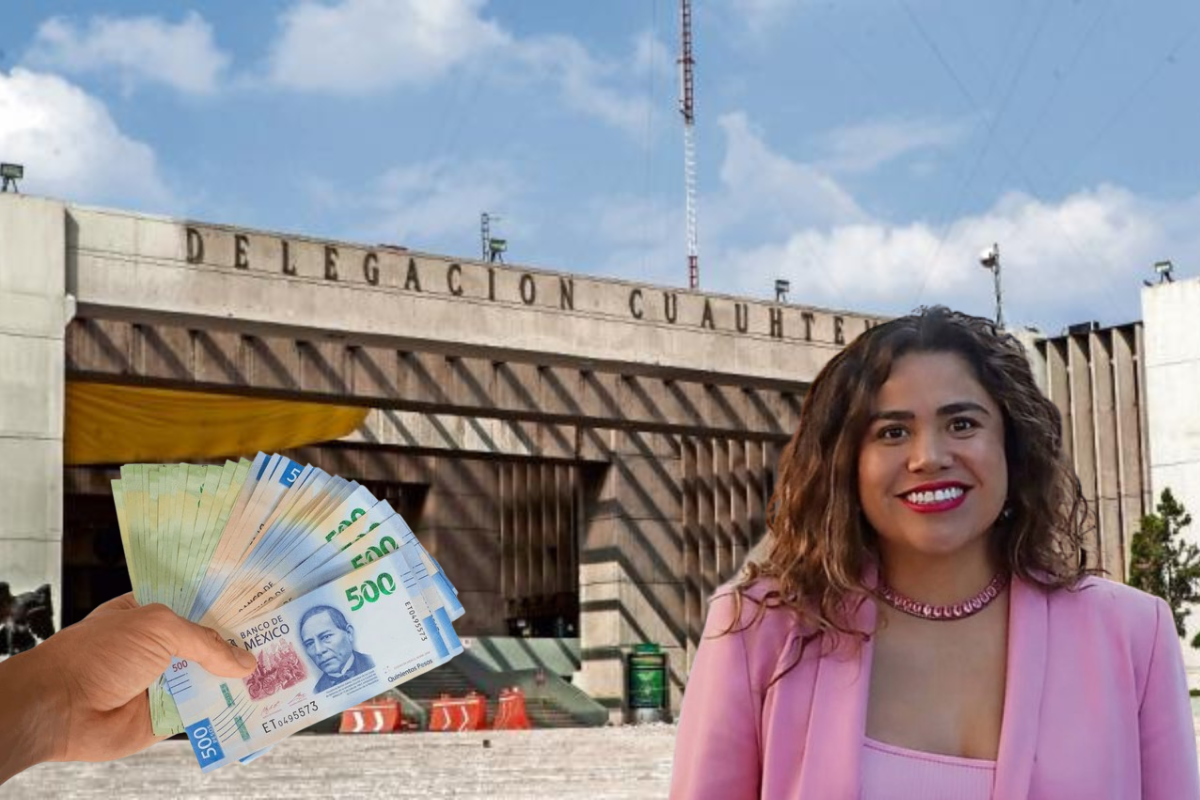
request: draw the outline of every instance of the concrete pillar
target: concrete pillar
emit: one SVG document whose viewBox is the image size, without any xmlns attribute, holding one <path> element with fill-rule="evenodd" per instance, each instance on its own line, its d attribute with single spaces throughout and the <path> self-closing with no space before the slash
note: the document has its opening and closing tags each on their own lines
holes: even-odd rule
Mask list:
<svg viewBox="0 0 1200 800">
<path fill-rule="evenodd" d="M 704 599 L 701 585 L 697 482 L 697 441 L 688 436 L 681 441 L 682 505 L 682 577 L 684 584 L 686 650 L 686 664 L 689 671 L 698 647 L 704 623 Z"/>
<path fill-rule="evenodd" d="M 557 547 L 558 497 L 555 465 L 551 463 L 542 463 L 540 469 L 543 501 L 542 512 L 542 582 L 541 591 L 547 597 L 551 597 L 555 594 L 558 582 L 557 563 Z"/>
<path fill-rule="evenodd" d="M 576 511 L 576 489 L 578 469 L 572 465 L 560 464 L 556 466 L 557 501 L 557 548 L 556 571 L 558 578 L 555 591 L 560 594 L 572 596 L 576 605 L 578 601 L 578 573 L 577 569 L 578 517 Z M 576 622 L 575 634 L 578 630 Z"/>
<path fill-rule="evenodd" d="M 581 546 L 580 597 L 582 668 L 577 683 L 594 698 L 609 707 L 614 722 L 624 718 L 624 656 L 636 643 L 653 642 L 662 646 L 668 655 L 672 710 L 677 710 L 686 670 L 684 595 L 683 586 L 683 544 L 680 528 L 682 508 L 680 443 L 675 437 L 659 434 L 613 431 L 608 434 L 610 466 L 589 480 Z"/>
<path fill-rule="evenodd" d="M 766 520 L 765 511 L 766 505 L 764 463 L 764 445 L 757 441 L 747 441 L 746 446 L 747 480 L 746 491 L 749 543 L 751 548 L 757 545 L 766 533 Z"/>
<path fill-rule="evenodd" d="M 543 464 L 531 462 L 527 464 L 527 491 L 529 495 L 528 512 L 529 545 L 526 551 L 526 557 L 528 561 L 529 585 L 529 594 L 531 598 L 541 598 L 544 594 L 543 566 L 544 562 L 544 525 L 546 500 L 543 483 Z"/>
<path fill-rule="evenodd" d="M 715 503 L 715 497 L 713 487 L 713 440 L 703 437 L 697 440 L 697 474 L 696 481 L 698 525 L 700 582 L 702 596 L 706 603 L 719 585 L 720 579 L 717 558 Z"/>
<path fill-rule="evenodd" d="M 61 586 L 62 544 L 65 326 L 68 316 L 66 277 L 66 213 L 62 203 L 14 194 L 1 194 L 0 199 L 0 581 L 8 583 L 15 594 L 51 584 L 57 629 L 62 605 Z"/>
<path fill-rule="evenodd" d="M 1152 463 L 1157 463 L 1157 451 L 1151 447 L 1151 432 L 1150 409 L 1152 402 L 1152 394 L 1148 377 L 1148 365 L 1152 360 L 1148 349 L 1145 325 L 1136 328 L 1134 351 L 1138 356 L 1136 373 L 1138 383 L 1141 388 L 1139 396 L 1143 403 L 1141 417 L 1141 450 L 1143 454 L 1142 469 L 1143 505 L 1148 511 L 1156 508 L 1155 488 L 1157 479 L 1153 476 Z M 1147 311 L 1145 297 L 1143 297 L 1143 311 L 1144 319 Z"/>
<path fill-rule="evenodd" d="M 734 560 L 735 546 L 733 536 L 730 457 L 730 442 L 724 438 L 713 440 L 713 485 L 717 562 L 717 577 L 718 585 L 723 584 L 730 579 L 738 567 L 738 563 Z"/>
<path fill-rule="evenodd" d="M 528 519 L 527 464 L 522 462 L 513 465 L 512 501 L 513 505 L 512 549 L 513 555 L 513 597 L 518 600 L 528 595 L 530 591 L 527 553 L 529 540 L 528 533 Z"/>
<path fill-rule="evenodd" d="M 1069 336 L 1067 341 L 1072 423 L 1074 447 L 1073 454 L 1075 470 L 1081 482 L 1083 494 L 1094 511 L 1097 499 L 1096 434 L 1093 410 L 1094 406 L 1091 365 L 1087 345 L 1087 339 L 1082 336 Z M 1099 539 L 1099 532 L 1093 524 L 1089 537 L 1085 544 L 1089 566 L 1102 565 L 1103 556 Z"/>
<path fill-rule="evenodd" d="M 747 444 L 739 440 L 730 440 L 728 444 L 729 466 L 730 532 L 732 543 L 732 559 L 734 572 L 740 569 L 749 550 L 750 524 L 748 516 L 747 490 L 748 472 L 746 458 Z"/>
<path fill-rule="evenodd" d="M 506 614 L 511 603 L 515 601 L 515 555 L 513 539 L 514 500 L 513 495 L 513 463 L 507 462 L 499 465 L 497 478 L 499 503 L 500 549 L 500 562 L 499 566 L 501 594 Z"/>
<path fill-rule="evenodd" d="M 415 531 L 423 544 L 439 561 L 457 588 L 466 613 L 456 628 L 460 636 L 507 635 L 501 580 L 496 564 L 502 553 L 497 496 L 499 488 L 497 463 L 483 460 L 439 457 L 434 460 L 433 476 Z"/>
<path fill-rule="evenodd" d="M 1096 480 L 1097 488 L 1096 515 L 1100 545 L 1099 551 L 1101 564 L 1111 577 L 1123 581 L 1125 574 L 1125 533 L 1121 527 L 1119 490 L 1118 486 L 1117 433 L 1115 406 L 1113 361 L 1111 349 L 1113 338 L 1121 336 L 1114 328 L 1102 332 L 1094 331 L 1089 334 L 1089 348 L 1091 356 L 1094 396 L 1093 406 L 1096 448 Z"/>
<path fill-rule="evenodd" d="M 769 441 L 764 444 L 763 456 L 764 462 L 763 466 L 764 482 L 764 502 L 768 502 L 774 490 L 779 472 L 779 463 L 786 443 L 774 441 Z"/>
<path fill-rule="evenodd" d="M 1049 397 L 1048 376 L 1048 370 L 1046 360 L 1045 345 L 1040 332 L 1029 328 L 1021 328 L 1011 332 L 1023 346 L 1035 381 L 1041 391 Z"/>
<path fill-rule="evenodd" d="M 1142 443 L 1144 432 L 1144 396 L 1139 390 L 1141 383 L 1137 376 L 1134 345 L 1131 339 L 1137 332 L 1119 330 L 1114 332 L 1112 353 L 1113 365 L 1114 405 L 1118 492 L 1119 498 L 1119 524 L 1123 537 L 1122 561 L 1126 568 L 1120 579 L 1126 581 L 1131 553 L 1132 536 L 1139 526 L 1141 516 L 1145 513 L 1143 472 L 1146 456 Z"/>
<path fill-rule="evenodd" d="M 1073 462 L 1074 454 L 1074 441 L 1071 402 L 1071 387 L 1067 367 L 1066 344 L 1060 340 L 1047 341 L 1046 359 L 1048 376 L 1047 381 L 1048 390 L 1047 395 L 1059 410 L 1063 428 L 1063 446 L 1065 457 Z"/>
</svg>

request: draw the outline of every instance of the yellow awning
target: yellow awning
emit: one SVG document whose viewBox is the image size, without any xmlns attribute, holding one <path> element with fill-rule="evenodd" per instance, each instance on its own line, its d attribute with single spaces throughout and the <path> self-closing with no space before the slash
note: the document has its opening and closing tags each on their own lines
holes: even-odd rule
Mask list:
<svg viewBox="0 0 1200 800">
<path fill-rule="evenodd" d="M 365 408 L 109 384 L 67 382 L 66 393 L 64 460 L 69 465 L 206 460 L 229 456 L 278 451 L 341 438 L 361 427 L 369 410 Z"/>
</svg>

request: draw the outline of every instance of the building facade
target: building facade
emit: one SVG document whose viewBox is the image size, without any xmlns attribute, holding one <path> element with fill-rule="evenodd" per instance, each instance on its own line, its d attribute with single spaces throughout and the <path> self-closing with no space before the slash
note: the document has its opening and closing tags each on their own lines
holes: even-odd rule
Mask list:
<svg viewBox="0 0 1200 800">
<path fill-rule="evenodd" d="M 623 655 L 636 642 L 655 641 L 669 653 L 674 703 L 699 639 L 707 594 L 731 575 L 759 535 L 778 451 L 794 430 L 805 388 L 828 358 L 876 320 L 867 316 L 417 253 L 75 206 L 53 200 L 0 194 L 0 501 L 0 578 L 19 590 L 50 583 L 64 622 L 71 622 L 127 585 L 108 482 L 121 462 L 63 463 L 80 417 L 67 411 L 83 386 L 253 397 L 369 408 L 366 420 L 352 435 L 286 452 L 367 486 L 399 508 L 460 589 L 467 610 L 462 635 L 564 635 L 579 638 L 584 668 L 575 682 L 615 710 L 623 702 Z"/>
<path fill-rule="evenodd" d="M 0 579 L 19 592 L 49 582 L 64 624 L 129 587 L 108 485 L 121 460 L 66 459 L 83 417 L 69 411 L 84 386 L 257 398 L 367 409 L 364 423 L 349 436 L 281 449 L 293 458 L 360 482 L 398 509 L 451 576 L 467 609 L 461 635 L 578 638 L 583 661 L 575 682 L 617 714 L 624 697 L 624 656 L 637 642 L 656 642 L 669 654 L 672 707 L 677 704 L 702 630 L 706 599 L 761 537 L 779 452 L 794 431 L 805 390 L 828 359 L 878 320 L 868 315 L 762 301 L 300 236 L 76 206 L 54 200 L 0 194 L 0 509 Z M 1127 569 L 1130 535 L 1160 485 L 1170 484 L 1189 507 L 1200 508 L 1200 426 L 1186 386 L 1200 386 L 1200 349 L 1192 325 L 1200 291 L 1181 283 L 1145 290 L 1146 321 L 1102 330 L 1089 324 L 1050 338 L 1022 334 L 1043 388 L 1063 413 L 1069 452 L 1096 515 L 1088 556 L 1120 579 Z"/>
</svg>

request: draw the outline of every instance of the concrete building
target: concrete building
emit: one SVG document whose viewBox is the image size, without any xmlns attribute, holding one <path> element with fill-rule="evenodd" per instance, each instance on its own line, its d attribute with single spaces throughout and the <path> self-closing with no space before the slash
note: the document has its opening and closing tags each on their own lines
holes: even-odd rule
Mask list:
<svg viewBox="0 0 1200 800">
<path fill-rule="evenodd" d="M 763 528 L 763 514 L 779 449 L 795 428 L 802 393 L 829 356 L 876 321 L 866 316 L 418 253 L 74 206 L 53 200 L 0 194 L 0 544 L 1 577 L 19 591 L 49 582 L 65 623 L 127 587 L 108 484 L 118 463 L 63 464 L 64 408 L 74 385 L 99 384 L 225 393 L 371 408 L 363 428 L 348 438 L 294 451 L 293 456 L 363 483 L 398 507 L 454 580 L 468 611 L 459 632 L 465 636 L 524 634 L 578 636 L 584 665 L 575 682 L 615 710 L 623 702 L 623 655 L 635 642 L 656 641 L 669 653 L 675 703 L 703 624 L 704 598 L 732 573 Z"/>
<path fill-rule="evenodd" d="M 50 582 L 65 624 L 128 587 L 109 486 L 119 463 L 63 464 L 71 387 L 94 384 L 264 397 L 370 409 L 362 428 L 345 438 L 292 449 L 289 455 L 361 483 L 401 511 L 459 588 L 467 613 L 458 627 L 462 636 L 526 635 L 578 638 L 583 666 L 575 682 L 617 713 L 624 697 L 622 658 L 636 642 L 656 641 L 669 653 L 672 703 L 676 708 L 702 628 L 706 596 L 730 576 L 761 534 L 779 450 L 794 431 L 806 387 L 832 355 L 878 320 L 869 316 L 435 255 L 77 206 L 47 199 L 0 193 L 0 509 L 0 578 L 19 592 Z M 1044 389 L 1063 411 L 1072 458 L 1098 515 L 1089 554 L 1119 578 L 1125 572 L 1130 530 L 1164 480 L 1194 509 L 1200 509 L 1200 425 L 1195 404 L 1173 402 L 1200 382 L 1200 344 L 1189 323 L 1200 303 L 1200 282 L 1147 289 L 1145 325 L 1078 329 L 1059 337 L 1025 337 Z"/>
<path fill-rule="evenodd" d="M 1043 392 L 1054 402 L 1062 415 L 1065 450 L 1073 465 L 1089 507 L 1090 534 L 1085 545 L 1088 566 L 1101 566 L 1114 580 L 1126 579 L 1131 540 L 1142 516 L 1152 506 L 1147 435 L 1147 398 L 1144 368 L 1143 324 L 1137 322 L 1104 328 L 1092 323 L 1073 324 L 1065 333 L 1048 337 L 1022 336 Z"/>
<path fill-rule="evenodd" d="M 1161 283 L 1142 289 L 1145 350 L 1145 382 L 1149 403 L 1147 432 L 1150 484 L 1155 504 L 1164 488 L 1169 488 L 1196 520 L 1185 533 L 1192 542 L 1200 544 L 1200 392 L 1200 277 L 1187 280 Z M 1200 652 L 1185 645 L 1185 654 L 1192 688 L 1200 688 Z M 1194 610 L 1188 621 L 1188 641 L 1200 631 L 1200 610 Z"/>
<path fill-rule="evenodd" d="M 1066 447 L 1093 514 L 1091 534 L 1087 547 L 1089 565 L 1103 567 L 1112 579 L 1125 580 L 1128 576 L 1131 541 L 1143 515 L 1155 512 L 1163 490 L 1168 488 L 1197 520 L 1184 535 L 1200 546 L 1200 405 L 1195 401 L 1200 392 L 1200 277 L 1188 280 L 1160 283 L 1141 289 L 1142 321 L 1104 328 L 1094 323 L 1079 323 L 1058 336 L 1043 337 L 1025 333 L 1023 337 L 1042 387 L 1063 414 Z M 1186 645 L 1200 629 L 1199 609 L 1189 618 L 1184 652 L 1192 688 L 1200 688 L 1200 652 Z"/>
</svg>

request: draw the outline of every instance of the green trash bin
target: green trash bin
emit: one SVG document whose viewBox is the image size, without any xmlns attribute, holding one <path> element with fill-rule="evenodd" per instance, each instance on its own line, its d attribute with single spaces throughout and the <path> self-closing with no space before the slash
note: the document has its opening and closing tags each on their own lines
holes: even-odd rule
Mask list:
<svg viewBox="0 0 1200 800">
<path fill-rule="evenodd" d="M 667 657 L 658 644 L 648 643 L 635 645 L 627 657 L 627 704 L 631 721 L 635 724 L 665 721 L 668 708 Z"/>
</svg>

